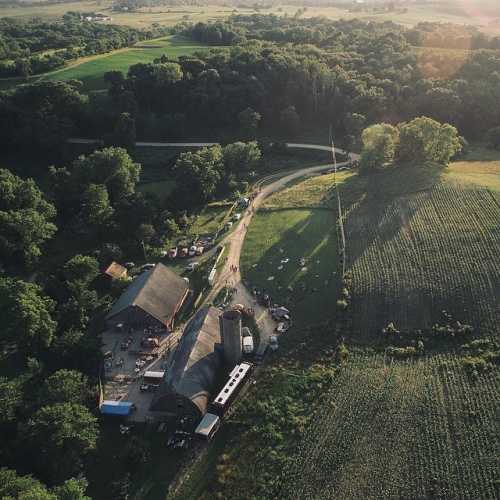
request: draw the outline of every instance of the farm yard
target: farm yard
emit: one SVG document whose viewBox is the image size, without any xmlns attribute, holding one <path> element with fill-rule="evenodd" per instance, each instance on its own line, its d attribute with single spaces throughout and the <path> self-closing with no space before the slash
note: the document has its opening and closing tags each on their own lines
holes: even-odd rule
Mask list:
<svg viewBox="0 0 500 500">
<path fill-rule="evenodd" d="M 298 450 L 281 479 L 284 491 L 278 493 L 281 498 L 321 499 L 326 498 L 358 498 L 373 499 L 396 498 L 434 498 L 449 499 L 468 498 L 495 499 L 496 492 L 498 436 L 494 422 L 499 402 L 497 389 L 499 381 L 498 369 L 475 380 L 470 379 L 457 356 L 431 355 L 414 362 L 393 362 L 382 354 L 356 353 L 329 387 L 328 395 L 308 431 L 304 435 Z"/>
</svg>

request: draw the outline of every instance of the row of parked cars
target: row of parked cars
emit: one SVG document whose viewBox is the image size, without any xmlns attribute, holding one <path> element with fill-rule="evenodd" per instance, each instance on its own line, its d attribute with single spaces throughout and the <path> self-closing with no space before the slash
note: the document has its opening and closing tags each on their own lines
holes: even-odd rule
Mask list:
<svg viewBox="0 0 500 500">
<path fill-rule="evenodd" d="M 194 245 L 194 244 L 189 247 L 186 246 L 182 247 L 178 247 L 176 246 L 169 249 L 166 256 L 172 260 L 178 257 L 183 258 L 198 256 L 202 255 L 205 249 L 204 245 Z"/>
</svg>

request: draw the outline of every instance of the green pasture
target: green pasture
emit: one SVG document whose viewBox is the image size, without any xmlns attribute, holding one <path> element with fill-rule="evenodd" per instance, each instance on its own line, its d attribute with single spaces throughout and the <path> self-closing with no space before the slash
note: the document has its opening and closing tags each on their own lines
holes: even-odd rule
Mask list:
<svg viewBox="0 0 500 500">
<path fill-rule="evenodd" d="M 72 67 L 54 72 L 39 78 L 43 80 L 67 80 L 76 79 L 82 81 L 86 91 L 105 89 L 103 77 L 106 72 L 116 70 L 126 74 L 130 66 L 139 63 L 148 63 L 164 55 L 174 60 L 183 55 L 189 55 L 201 50 L 207 50 L 207 46 L 178 37 L 167 37 L 159 39 L 141 43 L 127 50 L 122 50 L 100 56 Z"/>
<path fill-rule="evenodd" d="M 338 284 L 337 265 L 337 241 L 334 211 L 322 209 L 288 209 L 270 210 L 262 209 L 254 217 L 245 240 L 241 258 L 241 268 L 244 279 L 251 288 L 255 286 L 271 295 L 274 301 L 289 307 L 297 324 L 316 323 L 329 319 L 334 313 L 331 305 L 335 303 Z M 301 268 L 299 261 L 302 256 L 306 260 L 305 266 Z M 285 263 L 281 262 L 290 259 Z"/>
</svg>

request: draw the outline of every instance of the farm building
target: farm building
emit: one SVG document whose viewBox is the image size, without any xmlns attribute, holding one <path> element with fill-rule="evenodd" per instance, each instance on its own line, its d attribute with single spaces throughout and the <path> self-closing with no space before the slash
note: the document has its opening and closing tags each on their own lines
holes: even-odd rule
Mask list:
<svg viewBox="0 0 500 500">
<path fill-rule="evenodd" d="M 175 317 L 185 300 L 189 290 L 186 281 L 162 264 L 157 264 L 154 268 L 146 271 L 134 279 L 114 305 L 106 318 L 109 327 L 122 323 L 126 325 L 142 327 L 147 326 L 166 328 L 170 331 L 173 327 Z"/>
<path fill-rule="evenodd" d="M 113 262 L 103 271 L 106 276 L 112 279 L 122 279 L 127 277 L 127 269 L 123 266 L 115 262 Z"/>
<path fill-rule="evenodd" d="M 199 310 L 187 325 L 166 371 L 165 377 L 160 387 L 160 391 L 152 403 L 151 410 L 163 412 L 181 417 L 190 417 L 195 420 L 199 420 L 206 412 L 209 399 L 214 386 L 217 374 L 223 363 L 221 348 L 220 319 L 220 310 L 210 306 L 206 306 Z"/>
</svg>

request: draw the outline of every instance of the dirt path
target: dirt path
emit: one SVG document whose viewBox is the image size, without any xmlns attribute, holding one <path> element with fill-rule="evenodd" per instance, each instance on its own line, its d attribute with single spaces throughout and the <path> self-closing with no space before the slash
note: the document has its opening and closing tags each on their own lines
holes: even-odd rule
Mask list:
<svg viewBox="0 0 500 500">
<path fill-rule="evenodd" d="M 235 289 L 233 296 L 232 303 L 242 304 L 255 310 L 255 319 L 260 332 L 260 343 L 256 352 L 257 356 L 262 356 L 267 348 L 269 342 L 269 338 L 274 332 L 276 326 L 267 309 L 257 304 L 249 290 L 243 285 L 240 269 L 240 258 L 247 231 L 254 214 L 268 196 L 282 189 L 293 180 L 322 172 L 332 168 L 330 164 L 304 168 L 284 176 L 259 189 L 258 193 L 243 214 L 235 230 L 221 242 L 229 248 L 225 264 L 219 272 L 216 283 L 206 300 L 209 301 L 213 300 L 222 287 L 230 287 Z M 342 166 L 348 163 L 344 162 L 337 166 Z M 322 146 L 328 150 L 331 148 Z"/>
</svg>

